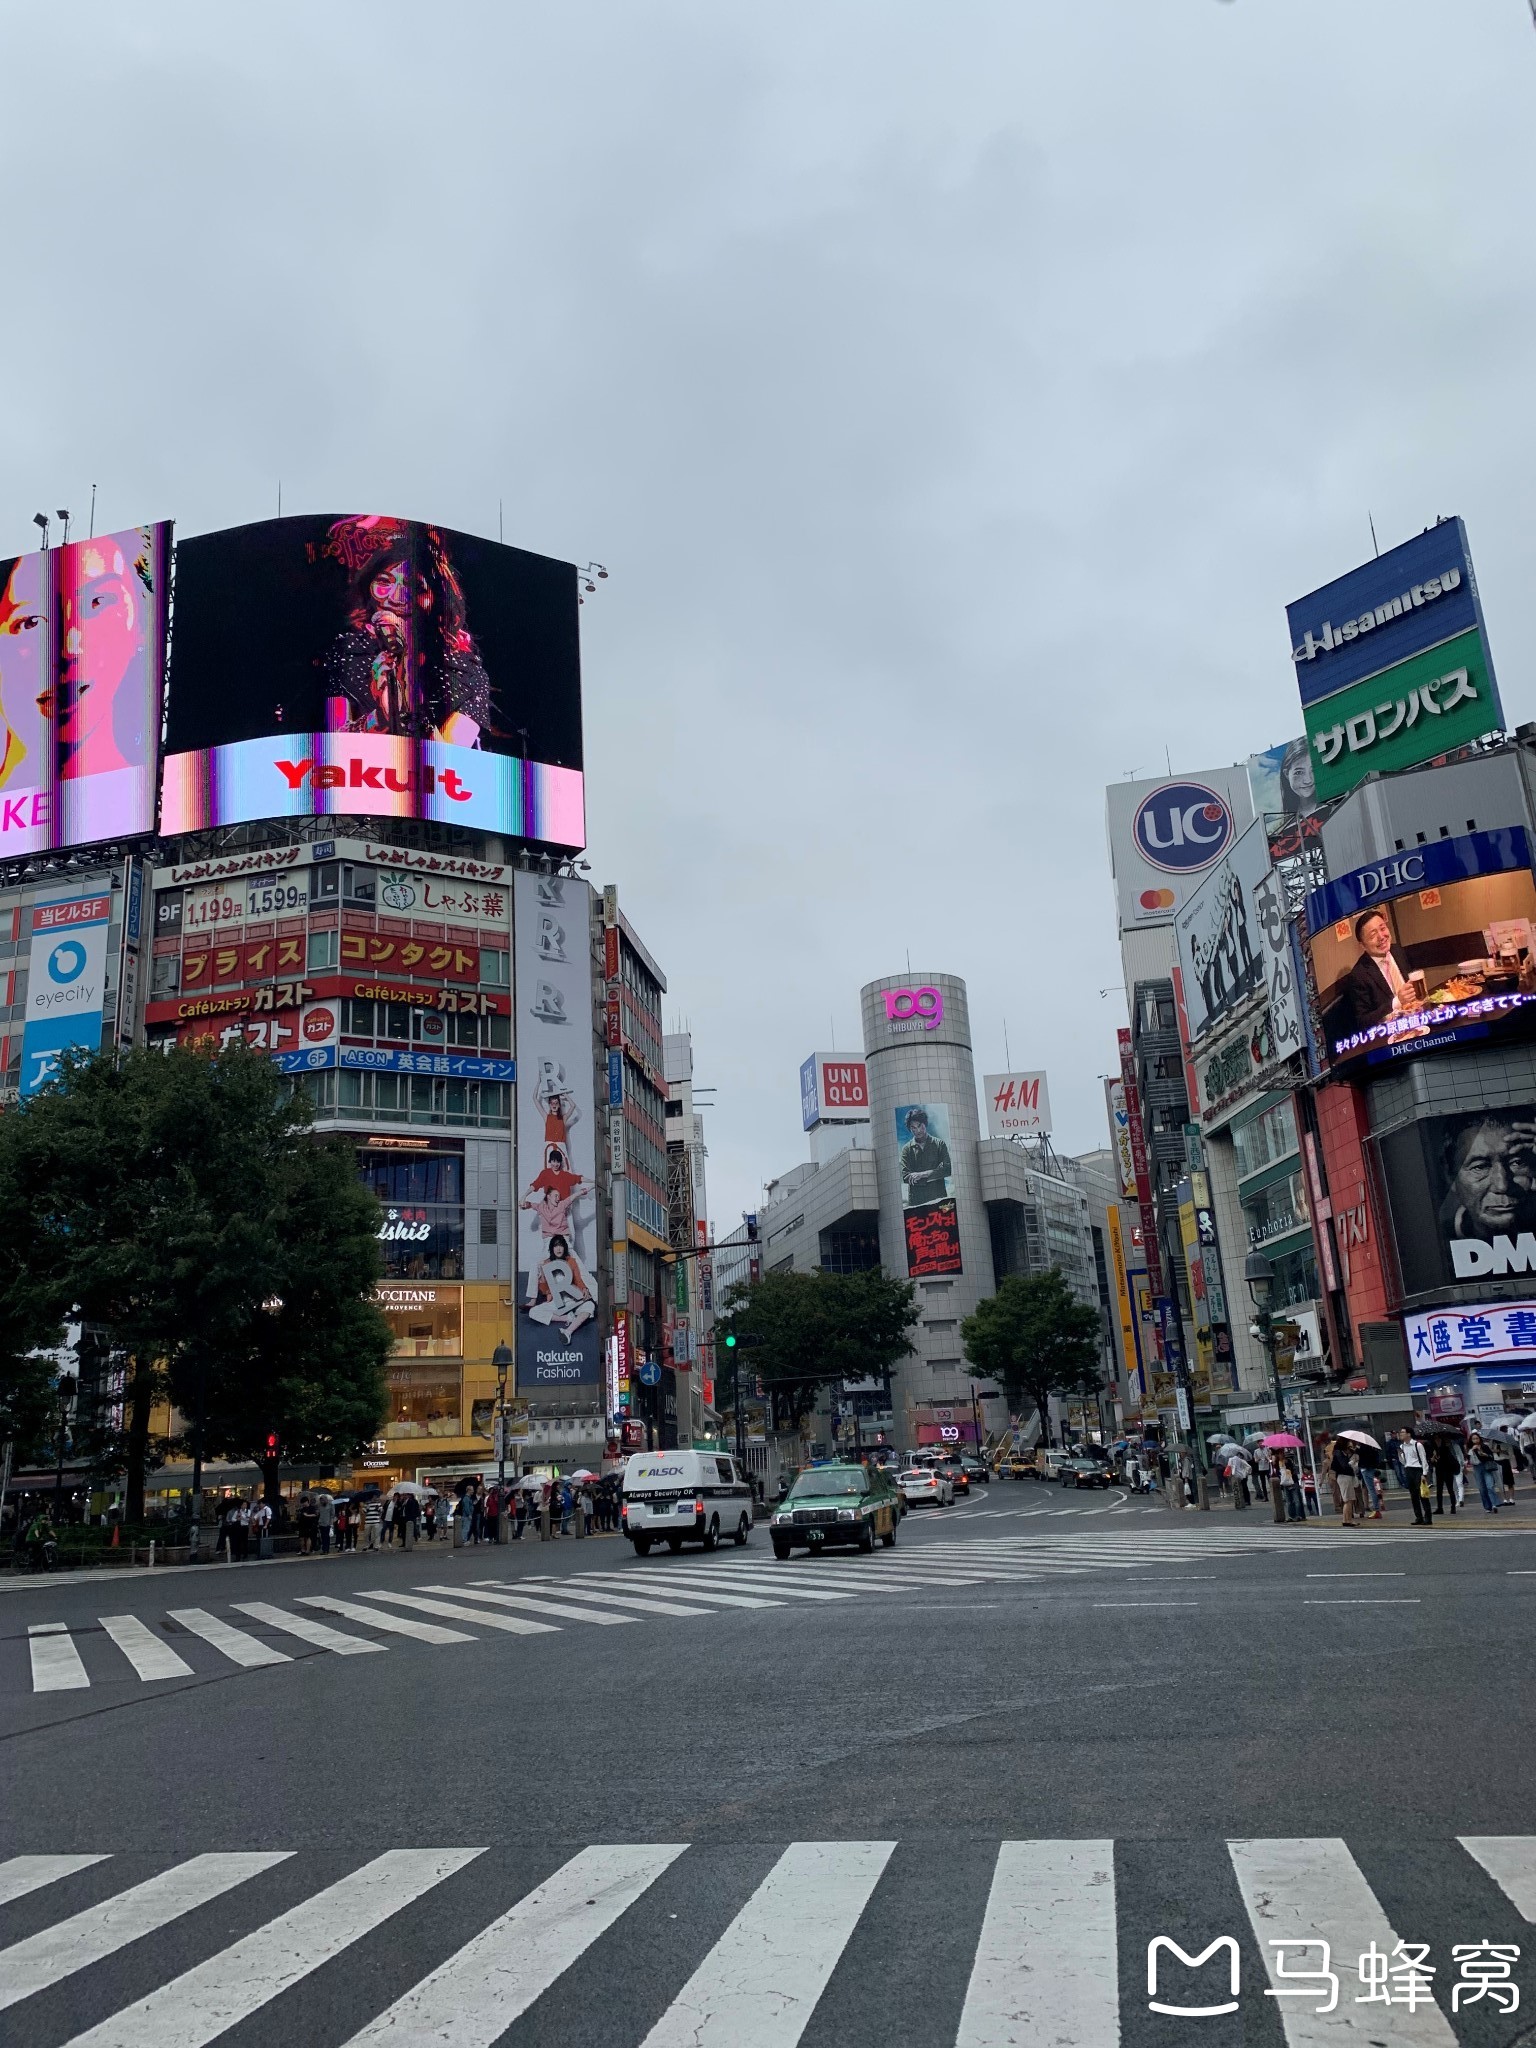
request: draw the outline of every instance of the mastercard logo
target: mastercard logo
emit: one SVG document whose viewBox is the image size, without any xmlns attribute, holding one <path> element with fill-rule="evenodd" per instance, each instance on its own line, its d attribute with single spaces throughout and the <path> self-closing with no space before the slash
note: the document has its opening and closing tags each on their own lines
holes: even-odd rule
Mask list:
<svg viewBox="0 0 1536 2048">
<path fill-rule="evenodd" d="M 1143 891 L 1139 898 L 1139 906 L 1146 911 L 1152 911 L 1172 909 L 1175 903 L 1175 893 L 1172 889 L 1163 888 Z"/>
</svg>

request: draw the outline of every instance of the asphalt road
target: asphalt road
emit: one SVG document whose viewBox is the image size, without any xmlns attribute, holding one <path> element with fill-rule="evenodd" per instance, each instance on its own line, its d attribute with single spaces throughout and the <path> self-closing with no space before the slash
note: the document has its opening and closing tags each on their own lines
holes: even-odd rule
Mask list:
<svg viewBox="0 0 1536 2048">
<path fill-rule="evenodd" d="M 30 2048 L 280 2040 L 287 2048 L 370 2040 L 714 2048 L 896 2044 L 1448 2041 L 1514 2043 L 1536 2008 L 1536 1969 L 1513 1965 L 1522 2007 L 1506 2016 L 1488 1996 L 1451 2018 L 1452 1944 L 1536 1944 L 1536 1874 L 1520 1787 L 1533 1730 L 1528 1645 L 1536 1612 L 1536 1494 L 1494 1521 L 1475 1511 L 1418 1532 L 1402 1516 L 1363 1530 L 1272 1528 L 1266 1511 L 1196 1513 L 1016 1485 L 904 1522 L 895 1552 L 775 1563 L 761 1527 L 747 1550 L 636 1559 L 618 1538 L 378 1554 L 4 1585 L 0 1608 L 0 1858 L 105 1857 L 75 1870 L 1 1859 L 0 1930 L 0 2011 Z M 1230 1934 L 1242 1975 L 1238 2011 L 1196 2020 L 1148 2011 L 1147 1942 L 1162 1933 L 1193 1954 Z M 1331 2016 L 1264 1995 L 1268 1940 L 1331 1937 L 1345 1989 Z M 1438 2004 L 1416 2010 L 1354 2005 L 1360 1950 L 1430 1942 Z M 1197 1972 L 1174 1966 L 1177 2000 L 1225 2003 L 1226 1950 Z"/>
</svg>

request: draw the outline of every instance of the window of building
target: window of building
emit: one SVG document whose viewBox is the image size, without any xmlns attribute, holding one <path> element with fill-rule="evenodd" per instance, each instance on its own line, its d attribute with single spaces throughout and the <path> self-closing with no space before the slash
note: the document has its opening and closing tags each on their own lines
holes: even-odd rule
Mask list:
<svg viewBox="0 0 1536 2048">
<path fill-rule="evenodd" d="M 1309 1239 L 1307 1243 L 1272 1259 L 1272 1305 L 1287 1307 L 1319 1298 L 1321 1291 L 1318 1279 L 1313 1247 Z"/>
<path fill-rule="evenodd" d="M 510 986 L 510 955 L 508 951 L 482 948 L 480 954 L 480 981 L 482 986 L 504 988 Z"/>
<path fill-rule="evenodd" d="M 369 867 L 347 863 L 342 867 L 342 899 L 344 904 L 350 907 L 371 909 L 375 907 L 377 895 L 377 878 L 374 870 Z"/>
<path fill-rule="evenodd" d="M 499 1242 L 498 1213 L 495 1208 L 481 1208 L 480 1213 L 480 1245 L 485 1246 L 494 1246 Z"/>
<path fill-rule="evenodd" d="M 335 1115 L 354 1121 L 431 1124 L 499 1129 L 510 1128 L 510 1088 L 506 1083 L 340 1070 L 301 1074 L 295 1078 L 309 1098 L 318 1116 Z"/>
<path fill-rule="evenodd" d="M 1302 1173 L 1298 1170 L 1269 1183 L 1251 1194 L 1242 1195 L 1240 1202 L 1251 1248 L 1261 1248 L 1272 1241 L 1307 1226 L 1308 1216 Z"/>
<path fill-rule="evenodd" d="M 307 939 L 307 968 L 311 971 L 322 971 L 337 968 L 339 953 L 339 932 L 333 929 L 328 931 L 309 931 Z"/>
<path fill-rule="evenodd" d="M 399 1153 L 361 1148 L 358 1155 L 360 1179 L 374 1192 L 384 1212 L 379 1234 L 385 1272 L 389 1277 L 455 1280 L 463 1278 L 465 1230 L 463 1149 Z"/>
<path fill-rule="evenodd" d="M 395 1365 L 386 1371 L 388 1411 L 383 1433 L 387 1439 L 436 1438 L 457 1438 L 463 1434 L 461 1375 L 434 1369 Z"/>
<path fill-rule="evenodd" d="M 1300 1149 L 1293 1102 L 1287 1097 L 1232 1131 L 1237 1176 L 1242 1179 L 1295 1153 Z"/>
<path fill-rule="evenodd" d="M 463 1357 L 463 1289 L 458 1286 L 384 1284 L 378 1287 L 375 1298 L 390 1327 L 393 1338 L 393 1355 L 396 1360 L 427 1357 Z"/>
<path fill-rule="evenodd" d="M 151 976 L 151 993 L 153 998 L 165 998 L 178 993 L 180 977 L 180 958 L 174 954 L 153 957 Z"/>
<path fill-rule="evenodd" d="M 842 1274 L 876 1270 L 880 1264 L 880 1248 L 877 1234 L 854 1231 L 827 1231 L 820 1234 L 820 1266 L 823 1271 Z"/>
</svg>

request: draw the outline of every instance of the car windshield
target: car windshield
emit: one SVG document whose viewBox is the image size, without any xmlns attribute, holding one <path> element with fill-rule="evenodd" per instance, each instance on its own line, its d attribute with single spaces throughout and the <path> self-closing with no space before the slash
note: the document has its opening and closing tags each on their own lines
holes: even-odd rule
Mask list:
<svg viewBox="0 0 1536 2048">
<path fill-rule="evenodd" d="M 862 1495 L 867 1489 L 866 1475 L 862 1470 L 845 1468 L 831 1468 L 801 1473 L 791 1489 L 790 1498 L 825 1497 L 832 1495 Z"/>
</svg>

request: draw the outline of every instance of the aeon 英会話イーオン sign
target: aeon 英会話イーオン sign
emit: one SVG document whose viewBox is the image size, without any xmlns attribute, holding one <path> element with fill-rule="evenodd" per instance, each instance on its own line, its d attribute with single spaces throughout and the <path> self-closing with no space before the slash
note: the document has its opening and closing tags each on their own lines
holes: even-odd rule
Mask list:
<svg viewBox="0 0 1536 2048">
<path fill-rule="evenodd" d="M 883 999 L 888 1023 L 895 1030 L 934 1030 L 943 1022 L 944 1006 L 942 992 L 933 984 L 917 987 L 884 991 Z"/>
</svg>

